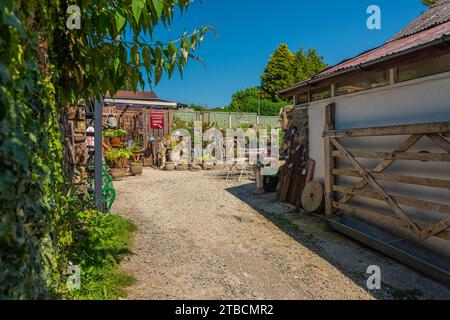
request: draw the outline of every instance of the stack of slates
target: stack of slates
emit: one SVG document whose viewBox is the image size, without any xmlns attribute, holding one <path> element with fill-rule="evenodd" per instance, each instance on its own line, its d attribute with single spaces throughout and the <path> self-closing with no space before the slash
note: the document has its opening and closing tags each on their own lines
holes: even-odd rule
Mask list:
<svg viewBox="0 0 450 320">
<path fill-rule="evenodd" d="M 301 195 L 304 188 L 307 183 L 312 180 L 314 169 L 314 161 L 308 159 L 308 118 L 306 109 L 295 110 L 295 109 L 289 112 L 293 113 L 291 117 L 287 134 L 291 138 L 288 142 L 288 153 L 285 165 L 281 169 L 278 188 L 277 199 L 282 202 L 287 202 L 299 208 L 301 204 Z"/>
</svg>

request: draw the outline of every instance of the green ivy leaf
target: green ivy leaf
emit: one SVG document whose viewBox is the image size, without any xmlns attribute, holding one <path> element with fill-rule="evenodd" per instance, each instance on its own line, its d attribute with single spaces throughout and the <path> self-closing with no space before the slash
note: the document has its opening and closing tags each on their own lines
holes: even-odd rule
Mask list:
<svg viewBox="0 0 450 320">
<path fill-rule="evenodd" d="M 115 16 L 117 32 L 120 33 L 126 22 L 126 18 L 122 16 L 119 12 L 116 12 Z"/>
<path fill-rule="evenodd" d="M 159 19 L 161 15 L 163 8 L 163 0 L 154 0 L 152 1 L 158 18 Z"/>
<path fill-rule="evenodd" d="M 133 15 L 137 23 L 139 23 L 139 20 L 143 9 L 145 5 L 143 1 L 141 0 L 133 0 L 132 3 L 132 9 Z"/>
<path fill-rule="evenodd" d="M 21 23 L 16 16 L 7 13 L 3 13 L 3 23 L 8 26 L 10 26 L 14 28 L 19 32 L 21 36 L 25 36 L 26 34 L 26 33 Z"/>
</svg>

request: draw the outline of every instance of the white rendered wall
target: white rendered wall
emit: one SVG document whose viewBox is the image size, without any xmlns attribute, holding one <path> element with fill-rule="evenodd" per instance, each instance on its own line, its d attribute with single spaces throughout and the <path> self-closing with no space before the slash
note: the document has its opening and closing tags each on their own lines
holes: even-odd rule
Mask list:
<svg viewBox="0 0 450 320">
<path fill-rule="evenodd" d="M 324 140 L 322 136 L 324 126 L 325 106 L 331 103 L 336 103 L 336 129 L 360 128 L 419 123 L 450 121 L 450 72 L 438 75 L 389 86 L 324 100 L 308 104 L 310 158 L 316 161 L 315 179 L 324 182 Z M 448 163 L 408 161 L 402 161 L 394 164 L 386 173 L 450 179 L 450 168 Z M 420 194 L 420 199 L 445 203 L 450 205 L 450 190 L 384 182 L 379 182 L 387 191 L 395 194 L 413 198 Z M 349 150 L 386 151 L 393 151 L 409 136 L 391 136 L 384 137 L 340 139 L 341 143 L 347 146 L 351 146 Z M 430 249 L 450 258 L 450 247 L 449 242 L 435 237 L 425 241 L 423 244 Z M 407 207 L 408 214 L 420 221 L 432 223 L 447 217 L 446 215 L 427 212 Z M 424 136 L 411 151 L 429 151 L 441 153 L 445 152 Z M 378 201 L 362 200 L 354 200 L 360 205 L 377 210 L 391 211 L 388 207 Z M 370 169 L 381 163 L 381 159 L 358 159 L 362 165 Z M 340 185 L 353 185 L 360 179 L 339 177 L 338 181 Z M 340 168 L 354 169 L 344 160 L 338 159 L 337 164 Z M 380 227 L 402 234 L 402 230 L 395 227 L 375 224 Z"/>
</svg>

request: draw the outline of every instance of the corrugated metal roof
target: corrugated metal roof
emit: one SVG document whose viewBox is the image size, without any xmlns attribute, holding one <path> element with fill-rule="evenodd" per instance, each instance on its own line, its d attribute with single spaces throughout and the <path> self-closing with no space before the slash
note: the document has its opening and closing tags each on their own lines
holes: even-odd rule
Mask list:
<svg viewBox="0 0 450 320">
<path fill-rule="evenodd" d="M 137 91 L 137 92 L 122 90 L 118 90 L 115 95 L 114 98 L 122 98 L 141 99 L 146 99 L 144 100 L 151 99 L 156 99 L 158 98 L 155 92 L 151 91 Z M 108 91 L 106 94 L 107 97 L 111 97 Z"/>
<path fill-rule="evenodd" d="M 439 0 L 436 4 L 432 6 L 398 33 L 391 38 L 388 42 L 395 41 L 412 35 L 423 31 L 443 23 L 450 21 L 450 0 Z"/>
<path fill-rule="evenodd" d="M 438 39 L 446 35 L 450 34 L 450 21 L 426 30 L 408 37 L 391 42 L 389 42 L 382 46 L 364 53 L 354 58 L 345 61 L 333 67 L 327 69 L 316 75 L 315 77 L 322 77 L 336 72 L 342 70 L 370 62 L 416 47 L 420 46 Z"/>
</svg>

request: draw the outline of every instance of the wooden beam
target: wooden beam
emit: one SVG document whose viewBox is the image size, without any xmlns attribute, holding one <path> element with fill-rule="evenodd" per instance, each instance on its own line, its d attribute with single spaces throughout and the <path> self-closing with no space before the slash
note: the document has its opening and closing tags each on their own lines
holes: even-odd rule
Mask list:
<svg viewBox="0 0 450 320">
<path fill-rule="evenodd" d="M 431 153 L 409 152 L 379 152 L 357 151 L 353 151 L 352 149 L 351 154 L 356 158 L 384 159 L 387 160 L 416 160 L 423 161 L 446 162 L 450 162 L 450 153 Z M 345 157 L 343 153 L 339 151 L 334 151 L 333 154 L 334 157 Z"/>
<path fill-rule="evenodd" d="M 326 137 L 324 143 L 325 165 L 325 213 L 328 217 L 333 214 L 333 208 L 332 203 L 334 200 L 334 196 L 332 188 L 334 184 L 334 176 L 332 172 L 334 165 L 334 159 L 332 155 L 333 150 L 333 146 L 331 142 L 329 137 Z M 324 131 L 334 128 L 335 120 L 335 105 L 334 103 L 327 106 L 325 110 L 325 124 Z"/>
<path fill-rule="evenodd" d="M 400 218 L 396 216 L 386 214 L 381 212 L 359 207 L 353 206 L 348 204 L 344 204 L 339 202 L 333 202 L 332 204 L 335 209 L 340 210 L 346 214 L 358 218 L 362 219 L 369 222 L 382 222 L 386 224 L 394 225 L 398 225 L 408 229 L 406 223 Z M 434 236 L 442 238 L 446 240 L 450 240 L 450 232 L 444 230 L 434 235 Z M 420 223 L 416 223 L 419 227 L 425 229 L 429 226 Z"/>
<path fill-rule="evenodd" d="M 427 201 L 415 199 L 399 196 L 393 196 L 394 199 L 400 204 L 421 209 L 428 210 L 436 212 L 450 215 L 450 205 Z M 365 191 L 356 189 L 349 187 L 334 185 L 333 187 L 333 191 L 338 192 L 350 194 L 354 196 L 358 196 L 371 199 L 384 201 L 384 200 L 378 193 L 371 191 Z"/>
<path fill-rule="evenodd" d="M 428 134 L 427 137 L 429 138 L 438 145 L 444 150 L 449 153 L 450 153 L 450 142 L 446 139 L 444 138 L 440 135 L 436 133 L 437 134 Z"/>
<path fill-rule="evenodd" d="M 398 135 L 421 134 L 430 134 L 437 133 L 450 132 L 450 122 L 440 122 L 436 123 L 418 124 L 391 126 L 380 127 L 361 128 L 338 130 L 329 130 L 324 132 L 324 136 L 335 137 L 357 137 L 380 136 Z"/>
<path fill-rule="evenodd" d="M 352 164 L 373 189 L 381 195 L 384 199 L 384 200 L 398 216 L 404 220 L 408 227 L 414 234 L 418 235 L 420 233 L 420 229 L 417 226 L 405 213 L 400 207 L 396 201 L 386 192 L 364 168 L 336 139 L 330 137 L 330 142 L 340 151 L 345 155 L 346 159 L 352 163 Z"/>
<path fill-rule="evenodd" d="M 385 181 L 396 182 L 423 186 L 441 188 L 446 189 L 450 189 L 450 180 L 437 179 L 433 178 L 418 177 L 386 174 L 381 174 L 370 172 L 374 179 Z M 362 177 L 360 173 L 356 170 L 346 169 L 333 169 L 332 171 L 334 175 L 338 175 L 354 177 Z"/>
<path fill-rule="evenodd" d="M 404 152 L 408 150 L 419 140 L 424 136 L 421 134 L 414 134 L 416 135 L 412 135 L 405 140 L 395 151 L 396 152 Z M 371 171 L 374 173 L 380 173 L 382 172 L 394 163 L 397 160 L 385 160 L 379 164 L 376 168 Z M 363 179 L 360 182 L 354 186 L 354 188 L 361 189 L 365 188 L 367 185 L 367 181 Z M 341 203 L 345 203 L 349 201 L 352 197 L 352 195 L 348 194 L 343 196 L 340 200 Z"/>
</svg>

